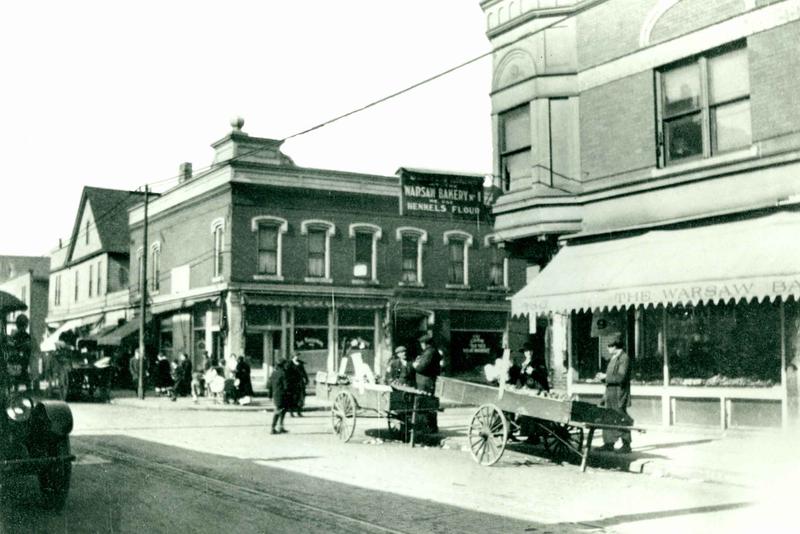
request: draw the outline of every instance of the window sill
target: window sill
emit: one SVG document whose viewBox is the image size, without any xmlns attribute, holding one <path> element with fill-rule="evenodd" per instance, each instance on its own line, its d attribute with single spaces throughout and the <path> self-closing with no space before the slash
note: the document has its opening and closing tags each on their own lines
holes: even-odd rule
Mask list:
<svg viewBox="0 0 800 534">
<path fill-rule="evenodd" d="M 255 274 L 257 275 L 253 275 L 253 280 L 258 281 L 271 281 L 280 282 L 284 281 L 284 277 L 281 275 Z"/>
<path fill-rule="evenodd" d="M 468 285 L 462 284 L 449 284 L 449 283 L 445 285 L 446 290 L 447 289 L 453 289 L 468 290 L 472 288 Z"/>
<path fill-rule="evenodd" d="M 506 286 L 488 286 L 487 289 L 488 291 L 497 292 L 508 292 L 510 287 Z"/>
<path fill-rule="evenodd" d="M 223 282 L 224 280 L 224 276 L 220 275 L 212 277 L 211 281 L 212 283 L 216 283 Z"/>
<path fill-rule="evenodd" d="M 314 277 L 305 277 L 304 280 L 305 283 L 318 284 L 332 284 L 333 282 L 334 281 L 330 278 Z"/>
<path fill-rule="evenodd" d="M 418 282 L 402 282 L 402 281 L 398 283 L 398 286 L 402 287 L 423 288 L 425 284 Z"/>
<path fill-rule="evenodd" d="M 350 280 L 352 285 L 369 286 L 378 286 L 380 282 L 376 279 L 355 278 Z"/>
<path fill-rule="evenodd" d="M 656 168 L 651 170 L 651 178 L 663 178 L 678 174 L 683 174 L 694 171 L 710 168 L 721 165 L 738 162 L 754 158 L 758 156 L 758 147 L 752 144 L 750 147 L 702 159 L 696 159 L 683 163 L 672 164 L 662 168 Z"/>
</svg>

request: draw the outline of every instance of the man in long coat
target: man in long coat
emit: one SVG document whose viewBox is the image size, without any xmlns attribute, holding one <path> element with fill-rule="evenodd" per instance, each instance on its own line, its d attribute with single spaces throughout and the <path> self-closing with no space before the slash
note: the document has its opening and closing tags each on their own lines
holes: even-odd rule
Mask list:
<svg viewBox="0 0 800 534">
<path fill-rule="evenodd" d="M 277 363 L 273 371 L 270 381 L 272 397 L 275 410 L 272 421 L 271 430 L 271 434 L 279 434 L 288 432 L 284 427 L 284 420 L 287 410 L 291 407 L 292 401 L 292 393 L 287 382 L 287 368 L 290 362 L 284 359 Z"/>
<path fill-rule="evenodd" d="M 631 373 L 630 358 L 624 350 L 620 340 L 616 339 L 608 343 L 608 354 L 603 357 L 609 360 L 604 377 L 606 386 L 603 402 L 605 407 L 622 413 L 627 416 L 627 408 L 630 403 L 630 385 Z M 622 446 L 616 452 L 625 453 L 630 453 L 631 431 L 603 429 L 603 450 L 612 451 L 617 440 L 622 439 Z"/>
<path fill-rule="evenodd" d="M 430 393 L 434 392 L 436 379 L 440 373 L 440 357 L 438 352 L 432 343 L 432 335 L 426 334 L 419 338 L 422 351 L 412 364 L 416 374 L 416 388 Z"/>
</svg>

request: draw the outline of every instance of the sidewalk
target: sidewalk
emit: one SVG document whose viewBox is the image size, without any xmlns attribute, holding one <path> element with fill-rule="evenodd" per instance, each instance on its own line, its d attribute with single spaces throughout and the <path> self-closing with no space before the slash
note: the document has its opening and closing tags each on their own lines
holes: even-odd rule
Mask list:
<svg viewBox="0 0 800 534">
<path fill-rule="evenodd" d="M 777 481 L 789 478 L 800 479 L 800 462 L 796 449 L 800 433 L 781 430 L 730 430 L 726 431 L 704 428 L 648 427 L 646 433 L 633 433 L 632 454 L 622 454 L 602 451 L 597 448 L 602 444 L 599 431 L 595 437 L 589 463 L 589 468 L 615 469 L 657 477 L 669 477 L 754 487 L 765 487 Z M 156 397 L 152 393 L 143 400 L 137 399 L 132 391 L 114 391 L 111 404 L 149 409 L 225 411 L 272 411 L 272 400 L 264 396 L 253 397 L 252 403 L 244 406 L 216 403 L 212 399 L 200 398 L 195 404 L 190 397 L 179 398 L 173 402 L 167 397 Z M 466 427 L 474 409 L 443 402 L 444 413 L 440 415 L 440 427 L 444 428 L 447 420 L 448 431 L 442 433 L 441 448 L 469 450 L 465 431 L 461 426 Z M 310 394 L 306 399 L 305 412 L 328 411 L 329 403 Z M 542 455 L 541 447 L 510 443 L 506 450 L 529 454 Z"/>
</svg>

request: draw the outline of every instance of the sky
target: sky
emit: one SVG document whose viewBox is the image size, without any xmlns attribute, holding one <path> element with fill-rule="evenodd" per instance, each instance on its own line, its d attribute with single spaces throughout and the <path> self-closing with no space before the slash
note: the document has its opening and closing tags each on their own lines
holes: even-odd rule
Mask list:
<svg viewBox="0 0 800 534">
<path fill-rule="evenodd" d="M 244 131 L 254 136 L 282 139 L 358 108 L 490 51 L 480 0 L 418 0 L 148 1 L 33 0 L 0 3 L 0 149 L 3 155 L 3 181 L 9 189 L 0 212 L 0 227 L 7 229 L 0 241 L 0 255 L 49 255 L 60 239 L 68 240 L 84 185 L 130 190 L 177 176 L 179 163 L 189 161 L 198 170 L 212 163 L 212 143 L 229 133 L 231 116 L 244 117 Z M 402 165 L 484 173 L 491 173 L 490 57 L 430 83 L 328 126 L 285 142 L 282 150 L 301 166 L 391 175 Z"/>
</svg>

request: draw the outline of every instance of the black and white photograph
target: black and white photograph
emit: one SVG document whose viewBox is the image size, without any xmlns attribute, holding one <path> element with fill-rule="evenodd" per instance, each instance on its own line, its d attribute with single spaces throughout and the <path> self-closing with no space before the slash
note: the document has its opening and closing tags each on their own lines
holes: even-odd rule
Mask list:
<svg viewBox="0 0 800 534">
<path fill-rule="evenodd" d="M 38 0 L 0 5 L 0 140 L 5 188 L 0 228 L 0 534 L 169 533 L 615 534 L 796 532 L 800 471 L 800 9 L 798 0 L 139 0 Z"/>
</svg>

